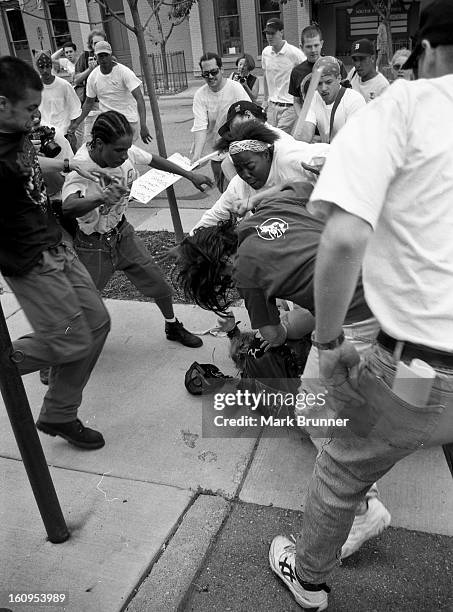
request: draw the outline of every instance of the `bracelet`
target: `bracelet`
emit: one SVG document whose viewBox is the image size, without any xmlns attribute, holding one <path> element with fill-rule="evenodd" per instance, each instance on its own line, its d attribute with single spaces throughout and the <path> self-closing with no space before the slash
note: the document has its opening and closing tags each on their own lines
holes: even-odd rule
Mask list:
<svg viewBox="0 0 453 612">
<path fill-rule="evenodd" d="M 315 332 L 312 333 L 311 338 L 312 345 L 319 350 L 332 350 L 342 345 L 345 339 L 344 333 L 342 330 L 338 337 L 331 341 L 322 343 L 315 340 Z"/>
</svg>

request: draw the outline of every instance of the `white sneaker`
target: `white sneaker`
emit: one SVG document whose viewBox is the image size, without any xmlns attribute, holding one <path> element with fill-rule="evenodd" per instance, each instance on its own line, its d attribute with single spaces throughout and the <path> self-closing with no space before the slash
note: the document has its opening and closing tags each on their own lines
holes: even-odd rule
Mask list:
<svg viewBox="0 0 453 612">
<path fill-rule="evenodd" d="M 380 534 L 390 523 L 391 519 L 391 515 L 382 503 L 377 497 L 371 497 L 367 499 L 368 509 L 364 514 L 356 516 L 347 539 L 342 548 L 341 557 L 343 559 L 349 556 L 359 549 L 362 544 L 367 540 Z"/>
<path fill-rule="evenodd" d="M 328 600 L 327 593 L 331 590 L 324 584 L 319 586 L 320 590 L 311 591 L 306 589 L 302 586 L 297 578 L 295 568 L 295 562 L 296 550 L 295 543 L 285 536 L 276 536 L 272 541 L 269 552 L 269 560 L 271 568 L 275 573 L 284 583 L 292 593 L 297 603 L 303 608 L 316 609 L 320 611 L 325 610 L 328 604 Z"/>
</svg>

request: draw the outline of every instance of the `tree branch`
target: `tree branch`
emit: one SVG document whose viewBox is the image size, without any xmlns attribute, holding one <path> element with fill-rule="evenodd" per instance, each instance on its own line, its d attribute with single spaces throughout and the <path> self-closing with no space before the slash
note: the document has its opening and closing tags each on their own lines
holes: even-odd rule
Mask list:
<svg viewBox="0 0 453 612">
<path fill-rule="evenodd" d="M 128 24 L 123 20 L 113 11 L 111 11 L 107 4 L 102 0 L 95 0 L 97 4 L 104 8 L 105 12 L 106 11 L 116 20 L 122 25 L 132 32 L 136 35 L 137 35 L 137 31 L 135 27 L 133 27 Z"/>
<path fill-rule="evenodd" d="M 175 26 L 175 23 L 172 22 L 169 30 L 166 36 L 164 36 L 164 44 L 166 44 Z"/>
</svg>

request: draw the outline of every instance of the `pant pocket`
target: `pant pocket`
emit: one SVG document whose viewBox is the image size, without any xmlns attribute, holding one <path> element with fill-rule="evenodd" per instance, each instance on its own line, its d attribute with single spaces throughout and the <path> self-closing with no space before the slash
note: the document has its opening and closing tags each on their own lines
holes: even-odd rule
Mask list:
<svg viewBox="0 0 453 612">
<path fill-rule="evenodd" d="M 384 440 L 391 447 L 401 449 L 414 450 L 420 447 L 429 440 L 433 431 L 436 427 L 445 406 L 441 404 L 429 403 L 425 406 L 410 404 L 396 395 L 384 378 L 371 372 L 368 368 L 364 368 L 360 381 L 360 385 L 366 395 L 367 401 L 367 408 L 372 426 L 368 437 Z"/>
</svg>

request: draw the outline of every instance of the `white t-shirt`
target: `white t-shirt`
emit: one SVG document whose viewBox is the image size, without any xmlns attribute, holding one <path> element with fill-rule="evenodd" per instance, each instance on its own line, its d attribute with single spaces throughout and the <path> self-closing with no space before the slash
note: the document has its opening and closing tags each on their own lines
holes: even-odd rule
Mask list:
<svg viewBox="0 0 453 612">
<path fill-rule="evenodd" d="M 306 121 L 311 123 L 318 127 L 321 138 L 321 142 L 328 143 L 330 134 L 330 120 L 334 102 L 328 105 L 323 100 L 319 93 L 315 91 L 314 98 L 306 117 Z M 334 117 L 332 139 L 355 111 L 367 105 L 362 96 L 357 92 L 347 87 L 336 110 Z"/>
<path fill-rule="evenodd" d="M 217 131 L 225 123 L 228 110 L 230 106 L 234 103 L 242 100 L 251 101 L 249 96 L 240 83 L 228 79 L 224 79 L 224 85 L 222 89 L 217 92 L 213 92 L 206 83 L 195 92 L 193 103 L 194 122 L 191 131 L 194 132 L 203 130 L 207 130 L 207 142 L 212 150 L 215 141 L 219 138 Z"/>
<path fill-rule="evenodd" d="M 364 82 L 362 80 L 355 71 L 353 68 L 349 73 L 347 78 L 350 82 L 353 90 L 354 90 L 361 94 L 367 103 L 379 96 L 389 85 L 388 81 L 379 71 L 376 76 Z"/>
<path fill-rule="evenodd" d="M 91 163 L 85 165 L 90 171 L 101 170 L 120 181 L 122 185 L 130 189 L 133 181 L 137 178 L 138 174 L 135 168 L 136 165 L 149 165 L 153 158 L 152 154 L 132 145 L 128 152 L 128 159 L 118 168 L 100 167 L 90 158 L 87 146 L 85 143 L 77 152 L 74 158 L 76 160 Z M 118 204 L 102 213 L 96 208 L 81 217 L 77 218 L 81 230 L 88 235 L 94 232 L 105 233 L 114 228 L 120 221 L 128 206 L 128 197 L 127 193 Z M 62 202 L 70 195 L 80 192 L 82 197 L 91 197 L 102 194 L 102 188 L 98 183 L 82 177 L 74 171 L 68 174 L 62 190 Z"/>
<path fill-rule="evenodd" d="M 138 121 L 137 103 L 131 92 L 142 84 L 139 78 L 128 67 L 121 64 L 115 64 L 109 74 L 103 74 L 99 66 L 94 69 L 88 77 L 87 81 L 86 90 L 87 96 L 91 98 L 98 98 L 99 102 L 99 108 L 101 112 L 112 110 L 122 113 L 128 121 L 133 123 Z"/>
<path fill-rule="evenodd" d="M 41 125 L 56 128 L 54 129 L 63 137 L 67 132 L 72 119 L 76 119 L 81 113 L 81 103 L 74 89 L 68 82 L 61 78 L 56 76 L 52 84 L 48 85 L 44 84 L 41 102 L 39 109 L 41 116 Z"/>
<path fill-rule="evenodd" d="M 261 58 L 262 66 L 267 84 L 269 101 L 293 104 L 294 98 L 288 91 L 291 72 L 293 68 L 306 60 L 305 54 L 298 48 L 290 44 L 285 41 L 283 46 L 277 54 L 271 45 L 266 46 L 262 52 Z"/>
<path fill-rule="evenodd" d="M 365 220 L 375 229 L 366 249 L 363 265 L 363 281 L 367 302 L 385 332 L 395 338 L 425 345 L 442 350 L 453 351 L 453 121 L 453 74 L 442 77 L 409 82 L 400 78 L 378 99 L 349 120 L 333 142 L 325 165 L 312 194 L 310 207 L 319 208 L 322 201 L 332 202 L 344 210 Z"/>
<path fill-rule="evenodd" d="M 314 157 L 326 157 L 329 150 L 329 145 L 322 143 L 310 144 L 293 139 L 277 140 L 274 145 L 274 154 L 268 178 L 264 186 L 256 190 L 237 175 L 232 178 L 226 190 L 209 210 L 205 212 L 200 220 L 191 231 L 198 227 L 206 227 L 215 225 L 221 220 L 228 219 L 238 199 L 245 203 L 253 195 L 281 183 L 288 183 L 306 181 L 312 184 L 316 181 L 316 177 L 313 173 L 305 171 L 301 166 L 301 162 L 309 164 Z"/>
</svg>

